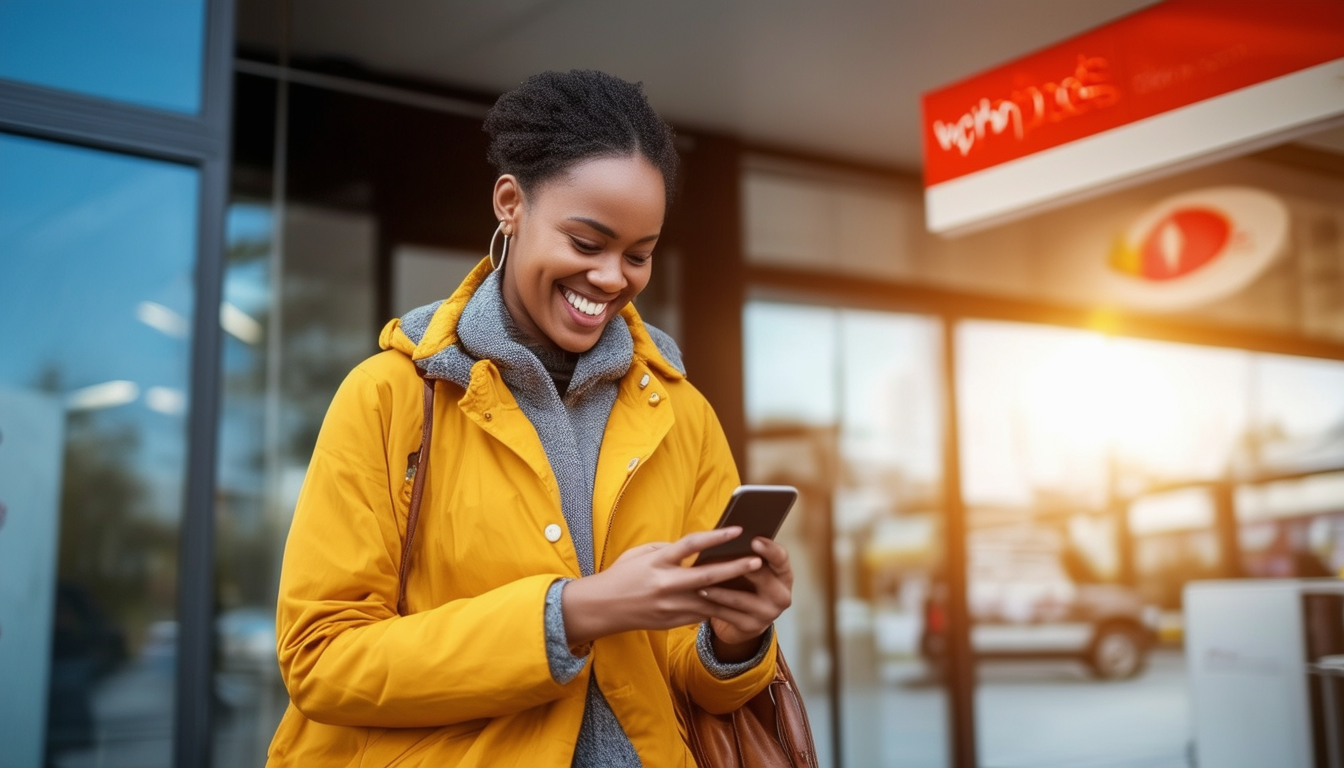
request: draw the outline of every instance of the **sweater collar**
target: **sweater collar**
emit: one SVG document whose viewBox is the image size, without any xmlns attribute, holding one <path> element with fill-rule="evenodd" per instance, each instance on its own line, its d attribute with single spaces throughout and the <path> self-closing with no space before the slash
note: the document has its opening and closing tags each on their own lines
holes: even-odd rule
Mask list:
<svg viewBox="0 0 1344 768">
<path fill-rule="evenodd" d="M 502 377 L 512 390 L 536 396 L 555 391 L 551 377 L 544 364 L 530 347 L 536 343 L 513 320 L 503 300 L 499 272 L 491 272 L 471 297 L 458 320 L 457 335 L 462 351 L 475 360 L 487 359 L 495 363 Z M 616 316 L 606 325 L 596 344 L 579 357 L 564 400 L 577 400 L 598 383 L 618 379 L 628 371 L 633 357 L 633 341 L 624 317 Z"/>
</svg>

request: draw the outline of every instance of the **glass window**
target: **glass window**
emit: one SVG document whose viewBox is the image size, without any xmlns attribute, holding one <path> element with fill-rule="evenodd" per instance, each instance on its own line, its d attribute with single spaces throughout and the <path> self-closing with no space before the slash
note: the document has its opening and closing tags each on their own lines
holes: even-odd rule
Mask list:
<svg viewBox="0 0 1344 768">
<path fill-rule="evenodd" d="M 779 537 L 790 550 L 796 571 L 793 607 L 778 620 L 779 635 L 806 700 L 823 764 L 832 760 L 831 685 L 834 675 L 840 691 L 841 753 L 844 765 L 931 768 L 946 765 L 945 695 L 937 676 L 937 627 L 925 618 L 938 610 L 934 599 L 941 562 L 942 493 L 939 372 L 940 334 L 937 321 L 926 317 L 754 301 L 747 304 L 744 320 L 749 441 L 746 474 L 748 482 L 792 484 L 800 488 L 800 500 Z M 828 630 L 828 606 L 834 598 L 834 640 Z"/>
<path fill-rule="evenodd" d="M 265 761 L 266 749 L 288 701 L 275 656 L 275 606 L 284 541 L 315 440 L 333 393 L 350 370 L 373 351 L 373 252 L 377 232 L 370 216 L 291 203 L 285 208 L 284 229 L 285 258 L 280 275 L 275 275 L 272 244 L 277 234 L 275 212 L 269 201 L 236 197 L 228 211 L 228 255 L 221 320 L 225 331 L 217 508 L 217 644 L 215 690 L 229 716 L 215 719 L 214 762 L 221 768 L 256 765 Z"/>
<path fill-rule="evenodd" d="M 10 766 L 167 765 L 171 759 L 175 682 L 178 540 L 183 504 L 198 175 L 192 168 L 0 134 L 0 365 L 0 691 L 0 739 Z"/>
<path fill-rule="evenodd" d="M 1213 499 L 1202 485 L 1144 498 L 1130 506 L 1119 499 L 1168 483 L 1208 483 L 1226 475 L 1249 422 L 1250 355 L 1243 352 L 1111 337 L 1081 330 L 1003 322 L 975 321 L 959 324 L 957 335 L 964 493 L 968 511 L 969 602 L 973 623 L 970 641 L 978 662 L 979 757 L 984 764 L 1182 764 L 1188 737 L 1184 658 L 1175 635 L 1162 644 L 1162 608 L 1177 612 L 1183 579 L 1216 575 L 1221 562 Z M 1125 686 L 1106 685 L 1112 679 L 1127 679 Z"/>
<path fill-rule="evenodd" d="M 1220 477 L 1233 459 L 1249 414 L 1250 355 L 1240 351 L 1108 337 L 1098 333 L 1046 326 L 982 321 L 963 325 L 959 390 L 962 409 L 965 494 L 968 505 L 1023 510 L 1050 504 L 1076 509 L 1099 509 L 1106 505 L 1111 481 L 1126 487 L 1160 481 L 1184 481 Z"/>
<path fill-rule="evenodd" d="M 223 393 L 220 418 L 216 505 L 216 643 L 214 687 L 217 697 L 214 737 L 213 764 L 222 768 L 263 764 L 271 736 L 288 702 L 276 659 L 275 599 L 280 553 L 289 517 L 277 517 L 267 503 L 267 473 L 280 447 L 267 429 L 267 414 L 276 402 L 267 396 L 267 332 L 271 326 L 273 214 L 268 202 L 240 200 L 230 206 L 227 219 L 227 259 L 221 319 L 225 332 L 222 361 Z"/>
<path fill-rule="evenodd" d="M 1278 355 L 1257 355 L 1255 363 L 1255 428 L 1248 444 L 1248 469 L 1271 473 L 1296 473 L 1344 468 L 1344 362 L 1301 358 Z"/>
<path fill-rule="evenodd" d="M 968 506 L 972 646 L 979 656 L 980 757 L 986 764 L 1120 764 L 1126 761 L 1178 764 L 1184 760 L 1190 716 L 1184 686 L 1182 589 L 1193 579 L 1330 575 L 1344 565 L 1344 363 L 1107 336 L 1081 330 L 985 321 L 963 323 L 958 332 L 964 488 Z M 1122 687 L 1092 681 L 1126 677 Z M 1051 722 L 1048 736 L 1030 726 Z"/>
<path fill-rule="evenodd" d="M 0 78 L 9 79 L 180 112 L 195 113 L 200 110 L 203 63 L 205 1 L 201 0 L 122 0 L 114 3 L 97 0 L 5 0 L 0 3 Z"/>
</svg>

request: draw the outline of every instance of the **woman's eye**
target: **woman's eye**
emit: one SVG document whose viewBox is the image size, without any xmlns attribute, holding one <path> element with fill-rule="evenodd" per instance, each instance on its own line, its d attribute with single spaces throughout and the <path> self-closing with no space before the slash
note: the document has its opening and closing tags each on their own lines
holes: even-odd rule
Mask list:
<svg viewBox="0 0 1344 768">
<path fill-rule="evenodd" d="M 585 253 L 591 254 L 600 252 L 601 246 L 597 244 L 571 237 L 571 240 L 576 249 Z"/>
<path fill-rule="evenodd" d="M 651 260 L 653 254 L 628 254 L 627 258 L 630 263 L 635 266 L 643 266 Z"/>
</svg>

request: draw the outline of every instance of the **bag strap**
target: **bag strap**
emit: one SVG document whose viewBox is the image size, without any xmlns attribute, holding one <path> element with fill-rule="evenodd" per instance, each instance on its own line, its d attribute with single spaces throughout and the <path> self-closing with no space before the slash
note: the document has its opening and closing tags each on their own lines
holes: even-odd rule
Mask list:
<svg viewBox="0 0 1344 768">
<path fill-rule="evenodd" d="M 406 527 L 406 533 L 402 550 L 399 572 L 397 611 L 399 615 L 407 615 L 406 596 L 406 587 L 409 570 L 410 558 L 416 531 L 429 460 L 433 423 L 433 407 L 435 391 L 435 380 L 421 374 L 424 384 L 422 438 L 419 449 L 415 455 L 414 477 Z"/>
</svg>

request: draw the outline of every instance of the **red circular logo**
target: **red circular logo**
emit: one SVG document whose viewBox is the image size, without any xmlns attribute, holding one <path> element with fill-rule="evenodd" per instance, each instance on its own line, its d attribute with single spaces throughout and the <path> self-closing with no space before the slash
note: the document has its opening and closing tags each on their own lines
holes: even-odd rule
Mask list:
<svg viewBox="0 0 1344 768">
<path fill-rule="evenodd" d="M 1138 249 L 1137 275 L 1150 280 L 1161 281 L 1183 276 L 1205 265 L 1219 256 L 1228 242 L 1232 228 L 1226 216 L 1213 208 L 1180 208 L 1163 217 L 1151 228 Z"/>
</svg>

